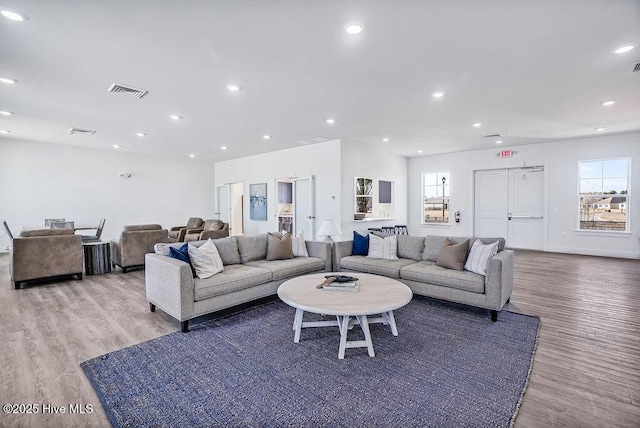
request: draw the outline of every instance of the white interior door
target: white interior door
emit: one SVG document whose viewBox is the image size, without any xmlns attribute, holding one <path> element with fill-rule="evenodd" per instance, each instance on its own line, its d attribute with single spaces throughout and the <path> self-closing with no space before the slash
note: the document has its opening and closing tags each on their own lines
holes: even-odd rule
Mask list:
<svg viewBox="0 0 640 428">
<path fill-rule="evenodd" d="M 243 225 L 244 217 L 243 213 L 244 207 L 244 183 L 230 183 L 230 195 L 229 199 L 230 207 L 230 220 L 229 224 L 230 236 L 243 235 Z"/>
<path fill-rule="evenodd" d="M 302 232 L 306 240 L 315 240 L 315 179 L 312 177 L 295 179 L 293 183 L 294 223 L 294 234 Z"/>
<path fill-rule="evenodd" d="M 474 227 L 476 237 L 507 237 L 507 219 L 508 205 L 507 201 L 508 177 L 507 172 L 504 168 L 500 170 L 476 171 L 474 183 L 475 191 L 474 212 L 475 220 Z"/>
<path fill-rule="evenodd" d="M 508 233 L 508 246 L 516 248 L 541 250 L 543 246 L 544 228 L 544 167 L 509 169 L 508 211 L 507 215 Z"/>
<path fill-rule="evenodd" d="M 226 223 L 229 223 L 231 217 L 230 208 L 230 194 L 228 185 L 221 186 L 216 186 L 216 210 L 215 214 L 216 218 Z"/>
</svg>

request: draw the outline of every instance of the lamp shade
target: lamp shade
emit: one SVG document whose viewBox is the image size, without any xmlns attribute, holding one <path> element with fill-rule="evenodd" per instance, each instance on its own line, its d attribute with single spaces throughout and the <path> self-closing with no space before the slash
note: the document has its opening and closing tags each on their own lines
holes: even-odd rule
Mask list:
<svg viewBox="0 0 640 428">
<path fill-rule="evenodd" d="M 320 236 L 342 235 L 340 230 L 335 223 L 331 220 L 324 220 L 316 234 Z"/>
</svg>

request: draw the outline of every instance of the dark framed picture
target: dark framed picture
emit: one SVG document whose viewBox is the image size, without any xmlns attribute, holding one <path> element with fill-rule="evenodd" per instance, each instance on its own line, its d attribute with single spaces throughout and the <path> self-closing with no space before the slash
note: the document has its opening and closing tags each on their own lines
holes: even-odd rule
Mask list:
<svg viewBox="0 0 640 428">
<path fill-rule="evenodd" d="M 250 184 L 250 220 L 267 221 L 267 183 L 261 183 L 257 184 Z"/>
</svg>

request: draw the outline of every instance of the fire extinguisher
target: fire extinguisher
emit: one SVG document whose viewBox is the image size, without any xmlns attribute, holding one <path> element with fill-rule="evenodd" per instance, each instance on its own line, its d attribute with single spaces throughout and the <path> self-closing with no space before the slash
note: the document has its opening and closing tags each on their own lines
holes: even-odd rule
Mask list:
<svg viewBox="0 0 640 428">
<path fill-rule="evenodd" d="M 456 211 L 454 215 L 455 219 L 456 224 L 457 223 L 460 223 L 460 211 Z"/>
</svg>

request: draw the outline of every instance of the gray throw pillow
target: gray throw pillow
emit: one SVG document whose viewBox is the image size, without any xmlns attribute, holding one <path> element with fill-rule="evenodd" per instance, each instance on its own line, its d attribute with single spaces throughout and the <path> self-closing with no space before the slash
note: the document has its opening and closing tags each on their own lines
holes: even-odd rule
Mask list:
<svg viewBox="0 0 640 428">
<path fill-rule="evenodd" d="M 221 238 L 213 240 L 213 244 L 214 243 L 222 260 L 224 265 L 240 264 L 241 263 L 237 240 L 237 236 L 232 236 L 230 237 Z"/>
<path fill-rule="evenodd" d="M 285 234 L 281 237 L 278 237 L 271 233 L 267 234 L 267 251 L 266 260 L 270 261 L 274 260 L 293 259 L 291 236 L 290 234 Z"/>
<path fill-rule="evenodd" d="M 454 244 L 448 238 L 446 238 L 436 261 L 436 265 L 446 268 L 461 271 L 463 270 L 467 257 L 469 248 L 469 241 L 468 239 L 458 244 Z"/>
</svg>

